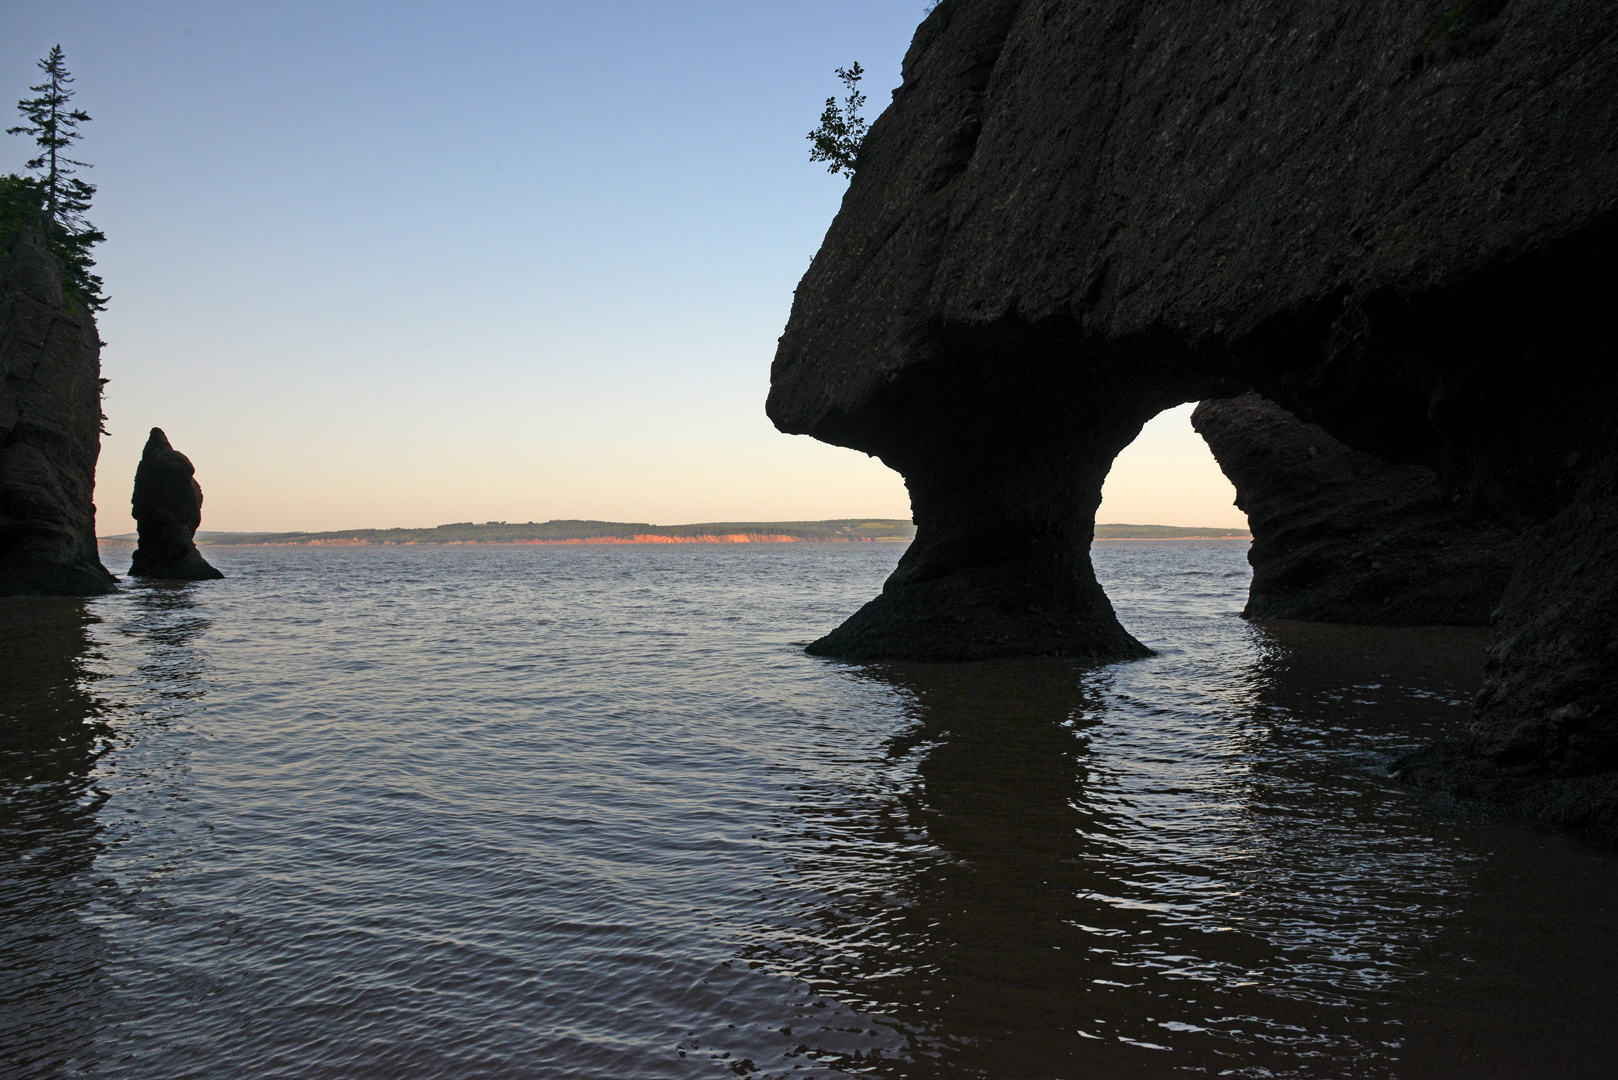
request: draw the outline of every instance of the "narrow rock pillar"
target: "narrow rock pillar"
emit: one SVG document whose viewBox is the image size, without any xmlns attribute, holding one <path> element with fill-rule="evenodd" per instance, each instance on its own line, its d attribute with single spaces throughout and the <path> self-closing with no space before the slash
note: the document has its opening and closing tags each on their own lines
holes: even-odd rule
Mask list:
<svg viewBox="0 0 1618 1080">
<path fill-rule="evenodd" d="M 962 661 L 1017 656 L 1128 658 L 1151 653 L 1124 629 L 1094 575 L 1089 553 L 1103 483 L 1117 453 L 1134 439 L 1147 419 L 1174 400 L 1126 401 L 1068 381 L 1063 368 L 1023 366 L 1024 377 L 1006 378 L 1006 367 L 967 364 L 928 385 L 903 386 L 890 400 L 898 403 L 880 427 L 889 445 L 877 454 L 905 477 L 918 534 L 879 594 L 833 632 L 809 645 L 810 653 L 856 660 Z"/>
<path fill-rule="evenodd" d="M 223 574 L 204 560 L 193 541 L 200 523 L 203 495 L 189 458 L 173 449 L 161 428 L 152 428 L 137 470 L 132 501 L 139 539 L 130 570 L 131 576 L 187 580 L 222 579 Z"/>
</svg>

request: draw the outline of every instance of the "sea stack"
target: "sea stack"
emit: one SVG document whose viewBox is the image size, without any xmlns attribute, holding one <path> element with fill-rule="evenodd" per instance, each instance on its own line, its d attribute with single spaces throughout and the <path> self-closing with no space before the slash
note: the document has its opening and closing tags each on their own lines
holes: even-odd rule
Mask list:
<svg viewBox="0 0 1618 1080">
<path fill-rule="evenodd" d="M 152 428 L 136 473 L 132 502 L 139 540 L 129 573 L 138 577 L 189 580 L 220 579 L 224 575 L 204 560 L 193 541 L 200 522 L 203 496 L 190 459 L 173 449 L 161 428 Z"/>
<path fill-rule="evenodd" d="M 114 578 L 99 561 L 95 533 L 94 481 L 102 419 L 98 332 L 90 309 L 63 287 L 63 265 L 36 231 L 25 228 L 0 241 L 0 441 L 0 595 L 97 595 L 115 591 Z"/>
</svg>

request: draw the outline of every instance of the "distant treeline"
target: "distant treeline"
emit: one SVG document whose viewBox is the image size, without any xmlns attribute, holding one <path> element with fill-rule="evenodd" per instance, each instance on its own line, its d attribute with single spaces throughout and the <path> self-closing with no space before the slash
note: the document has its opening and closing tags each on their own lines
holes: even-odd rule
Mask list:
<svg viewBox="0 0 1618 1080">
<path fill-rule="evenodd" d="M 206 545 L 282 545 L 405 544 L 651 542 L 682 542 L 903 541 L 912 538 L 916 528 L 908 521 L 893 519 L 844 519 L 824 521 L 775 522 L 720 522 L 670 526 L 637 523 L 573 520 L 519 523 L 491 522 L 480 524 L 462 522 L 421 529 L 365 529 L 328 532 L 256 533 L 198 532 L 196 542 Z"/>
<path fill-rule="evenodd" d="M 839 519 L 822 521 L 770 522 L 715 522 L 673 526 L 580 520 L 557 520 L 540 523 L 465 522 L 418 529 L 366 529 L 323 532 L 256 533 L 205 531 L 195 537 L 200 545 L 368 545 L 717 542 L 786 542 L 909 541 L 917 531 L 911 522 L 899 519 Z M 1178 539 L 1248 537 L 1247 530 L 1120 524 L 1097 524 L 1096 539 Z M 134 535 L 103 537 L 110 541 L 134 541 Z"/>
<path fill-rule="evenodd" d="M 1251 533 L 1245 528 L 1211 528 L 1121 524 L 1096 524 L 1095 539 L 1184 539 L 1207 538 L 1249 538 Z"/>
</svg>

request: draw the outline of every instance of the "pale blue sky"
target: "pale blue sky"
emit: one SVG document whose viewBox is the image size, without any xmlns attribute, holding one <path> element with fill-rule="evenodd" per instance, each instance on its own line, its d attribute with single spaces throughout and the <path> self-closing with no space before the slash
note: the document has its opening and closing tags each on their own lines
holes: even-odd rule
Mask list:
<svg viewBox="0 0 1618 1080">
<path fill-rule="evenodd" d="M 109 420 L 96 497 L 103 534 L 129 530 L 127 492 L 147 428 L 160 425 L 195 462 L 206 494 L 205 529 L 307 529 L 581 517 L 662 522 L 909 515 L 901 480 L 865 455 L 774 432 L 762 413 L 770 360 L 796 284 L 836 210 L 846 184 L 808 161 L 806 138 L 842 64 L 862 63 L 873 116 L 884 106 L 924 3 L 825 0 L 677 3 L 163 3 L 0 2 L 0 98 L 14 103 L 38 77 L 33 62 L 60 42 L 92 122 L 80 147 L 101 190 L 91 219 L 110 236 L 98 255 L 112 303 L 101 318 Z M 1240 525 L 1228 488 L 1179 412 L 1154 424 L 1110 483 L 1102 520 Z M 19 168 L 30 148 L 15 136 L 0 141 L 0 171 Z"/>
</svg>

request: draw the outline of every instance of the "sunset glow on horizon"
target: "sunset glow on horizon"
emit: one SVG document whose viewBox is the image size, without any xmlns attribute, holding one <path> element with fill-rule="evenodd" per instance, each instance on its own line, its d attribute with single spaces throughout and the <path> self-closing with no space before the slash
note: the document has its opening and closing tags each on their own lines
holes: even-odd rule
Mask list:
<svg viewBox="0 0 1618 1080">
<path fill-rule="evenodd" d="M 885 104 L 924 3 L 588 5 L 494 3 L 451 9 L 429 4 L 129 5 L 15 0 L 0 10 L 0 88 L 15 101 L 34 80 L 36 59 L 60 42 L 89 122 L 80 149 L 100 190 L 89 218 L 109 237 L 96 254 L 111 302 L 100 318 L 108 419 L 97 479 L 98 533 L 130 532 L 129 491 L 146 431 L 158 425 L 195 464 L 205 494 L 204 531 L 278 531 L 432 525 L 456 521 L 582 518 L 663 524 L 910 516 L 902 478 L 867 455 L 776 432 L 762 413 L 771 359 L 797 283 L 836 212 L 847 182 L 808 160 L 806 138 L 842 64 L 862 63 L 873 117 Z M 1230 489 L 1179 409 L 1153 422 L 1109 479 L 1100 520 L 1195 526 L 1245 525 Z M 21 168 L 30 144 L 0 139 L 0 172 Z"/>
</svg>

